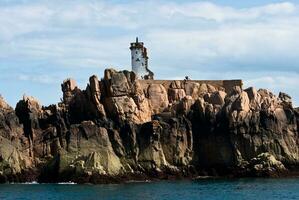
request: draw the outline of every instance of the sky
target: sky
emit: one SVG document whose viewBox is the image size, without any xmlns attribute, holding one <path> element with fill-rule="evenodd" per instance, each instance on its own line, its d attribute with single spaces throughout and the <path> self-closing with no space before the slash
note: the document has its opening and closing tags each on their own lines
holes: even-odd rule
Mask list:
<svg viewBox="0 0 299 200">
<path fill-rule="evenodd" d="M 171 1 L 163 0 L 142 1 L 114 0 L 107 1 L 91 0 L 0 0 L 0 93 L 13 108 L 24 94 L 36 97 L 44 105 L 57 103 L 62 96 L 61 87 L 63 80 L 70 77 L 76 80 L 80 88 L 84 89 L 88 82 L 89 77 L 94 74 L 101 78 L 105 68 L 112 67 L 119 70 L 131 70 L 129 43 L 134 41 L 136 36 L 145 43 L 149 54 L 149 67 L 155 74 L 155 79 L 182 79 L 187 75 L 192 79 L 243 79 L 244 87 L 267 88 L 277 95 L 281 90 L 292 96 L 295 107 L 299 105 L 299 1 L 257 0 L 222 0 L 204 1 L 186 0 L 182 1 L 176 0 Z"/>
</svg>

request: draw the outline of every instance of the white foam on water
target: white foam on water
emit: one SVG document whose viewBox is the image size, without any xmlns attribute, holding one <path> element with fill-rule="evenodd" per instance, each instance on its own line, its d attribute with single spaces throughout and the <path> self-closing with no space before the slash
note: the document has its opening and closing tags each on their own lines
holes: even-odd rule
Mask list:
<svg viewBox="0 0 299 200">
<path fill-rule="evenodd" d="M 9 184 L 23 184 L 28 185 L 26 184 L 30 185 L 39 184 L 37 181 L 34 181 L 30 182 L 26 182 L 22 183 L 16 182 L 12 182 Z"/>
<path fill-rule="evenodd" d="M 65 185 L 74 185 L 78 183 L 72 182 L 60 182 L 56 184 Z"/>
<path fill-rule="evenodd" d="M 130 181 L 126 181 L 126 183 L 149 183 L 153 181 L 148 180 L 128 180 Z"/>
</svg>

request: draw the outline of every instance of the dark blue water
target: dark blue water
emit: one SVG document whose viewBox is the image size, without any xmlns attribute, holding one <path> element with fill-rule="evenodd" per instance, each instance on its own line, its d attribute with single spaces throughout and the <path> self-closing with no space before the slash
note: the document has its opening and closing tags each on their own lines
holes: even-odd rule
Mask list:
<svg viewBox="0 0 299 200">
<path fill-rule="evenodd" d="M 291 178 L 289 179 L 249 179 L 227 180 L 211 180 L 189 181 L 176 181 L 168 182 L 164 181 L 160 182 L 142 183 L 133 183 L 109 185 L 76 185 L 42 184 L 12 184 L 0 185 L 0 199 L 9 200 L 15 199 L 30 200 L 41 199 L 45 200 L 68 199 L 74 200 L 81 199 L 87 200 L 100 199 L 138 199 L 142 200 L 153 199 L 222 199 L 234 199 L 232 200 L 242 199 L 299 199 L 299 178 Z"/>
</svg>

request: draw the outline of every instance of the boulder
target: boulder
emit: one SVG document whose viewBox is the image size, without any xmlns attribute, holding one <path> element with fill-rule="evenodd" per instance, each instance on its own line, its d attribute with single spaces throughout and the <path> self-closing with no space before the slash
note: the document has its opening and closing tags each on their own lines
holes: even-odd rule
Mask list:
<svg viewBox="0 0 299 200">
<path fill-rule="evenodd" d="M 200 83 L 199 89 L 199 93 L 198 91 L 199 95 L 200 97 L 201 95 L 201 97 L 205 94 L 209 92 L 208 89 L 208 88 L 207 84 L 203 84 L 205 83 L 201 84 Z"/>
<path fill-rule="evenodd" d="M 186 96 L 185 91 L 184 89 L 175 89 L 169 88 L 168 91 L 168 98 L 170 103 L 174 102 L 179 101 Z"/>
<path fill-rule="evenodd" d="M 261 153 L 261 154 L 251 160 L 250 163 L 252 170 L 255 174 L 257 176 L 271 176 L 275 175 L 280 172 L 284 172 L 286 170 L 285 166 L 272 155 L 269 153 Z"/>
<path fill-rule="evenodd" d="M 190 112 L 191 107 L 194 103 L 194 99 L 190 96 L 185 96 L 180 102 L 176 104 L 175 109 L 177 114 L 188 114 L 189 110 Z"/>
<path fill-rule="evenodd" d="M 233 110 L 242 111 L 248 112 L 250 109 L 250 103 L 247 93 L 244 91 L 243 90 L 234 102 L 232 106 L 232 108 Z"/>
<path fill-rule="evenodd" d="M 225 101 L 224 102 L 226 95 L 226 93 L 222 91 L 216 91 L 215 93 L 214 91 L 208 99 L 208 102 L 214 105 L 222 105 L 220 106 L 224 105 Z"/>
<path fill-rule="evenodd" d="M 183 89 L 183 85 L 182 81 L 176 80 L 175 80 L 171 82 L 169 88 L 174 89 Z"/>
<path fill-rule="evenodd" d="M 207 89 L 209 93 L 212 93 L 217 91 L 215 87 L 213 85 L 209 84 L 207 84 Z"/>
<path fill-rule="evenodd" d="M 116 97 L 128 95 L 132 93 L 132 85 L 133 83 L 136 79 L 135 75 L 133 72 L 125 71 L 119 71 L 119 72 L 112 69 L 106 69 L 105 72 L 105 76 L 103 81 L 106 89 L 106 97 Z"/>
<path fill-rule="evenodd" d="M 139 119 L 137 123 L 142 123 L 149 122 L 151 119 L 152 112 L 151 109 L 149 99 L 145 97 L 144 91 L 143 90 L 139 82 L 137 80 L 133 85 L 134 90 L 133 94 L 133 99 L 136 105 L 137 105 L 138 111 L 136 114 L 138 119 Z"/>
<path fill-rule="evenodd" d="M 148 98 L 150 103 L 151 109 L 153 114 L 156 114 L 161 112 L 168 107 L 169 103 L 167 92 L 163 85 L 159 84 L 150 84 L 148 88 L 147 89 Z"/>
<path fill-rule="evenodd" d="M 271 92 L 265 89 L 259 89 L 258 92 L 261 96 L 263 98 L 273 98 L 275 95 Z"/>
<path fill-rule="evenodd" d="M 136 118 L 135 123 L 140 124 L 145 123 L 151 121 L 152 113 L 149 101 L 148 99 L 143 99 L 145 100 L 141 101 L 138 103 L 137 104 L 138 111 L 136 113 Z"/>
<path fill-rule="evenodd" d="M 73 79 L 69 78 L 69 79 L 64 80 L 62 84 L 61 83 L 61 87 L 63 94 L 63 99 L 64 103 L 68 104 L 71 100 L 77 87 L 76 81 Z"/>
<path fill-rule="evenodd" d="M 274 112 L 275 109 L 279 106 L 280 102 L 279 102 L 277 97 L 271 92 L 265 89 L 259 89 L 258 92 L 260 94 L 261 98 L 261 110 L 262 110 L 268 113 Z"/>
<path fill-rule="evenodd" d="M 261 106 L 261 96 L 257 91 L 255 88 L 251 87 L 248 88 L 244 90 L 247 94 L 250 101 L 250 108 L 253 110 L 259 110 Z"/>
<path fill-rule="evenodd" d="M 118 97 L 109 97 L 104 99 L 105 108 L 110 117 L 119 121 L 130 120 L 131 120 L 135 121 L 137 117 L 136 116 L 138 110 L 137 106 L 132 98 L 127 96 L 120 96 Z"/>
<path fill-rule="evenodd" d="M 197 99 L 199 97 L 200 85 L 199 83 L 188 81 L 186 81 L 185 86 L 186 95 L 192 96 L 192 98 Z"/>
</svg>

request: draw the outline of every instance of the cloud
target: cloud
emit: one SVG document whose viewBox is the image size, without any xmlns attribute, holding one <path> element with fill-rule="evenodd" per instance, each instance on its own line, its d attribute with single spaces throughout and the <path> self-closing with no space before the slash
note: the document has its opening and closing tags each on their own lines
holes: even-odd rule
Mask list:
<svg viewBox="0 0 299 200">
<path fill-rule="evenodd" d="M 285 88 L 297 97 L 296 88 L 288 85 L 297 84 L 295 80 L 298 76 L 299 70 L 299 39 L 299 10 L 297 4 L 288 2 L 272 3 L 254 7 L 240 8 L 202 1 L 198 2 L 146 1 L 148 2 L 131 1 L 125 2 L 84 0 L 64 1 L 26 0 L 0 3 L 0 91 L 6 89 L 3 84 L 10 76 L 21 83 L 27 82 L 31 84 L 58 85 L 64 78 L 72 76 L 84 85 L 88 75 L 102 73 L 104 68 L 113 66 L 119 69 L 130 69 L 130 53 L 127 45 L 139 35 L 149 50 L 150 66 L 158 78 L 165 78 L 176 77 L 181 74 L 203 79 L 213 78 L 218 79 L 227 78 L 243 78 L 249 84 L 268 87 L 274 90 Z M 43 102 L 49 103 L 46 98 Z M 291 83 L 289 77 L 293 77 Z"/>
<path fill-rule="evenodd" d="M 299 33 L 299 29 L 291 26 L 283 28 L 265 26 L 255 25 L 241 25 L 237 26 L 225 26 L 209 30 L 197 30 L 193 31 L 183 30 L 157 30 L 151 31 L 148 35 L 148 40 L 153 42 L 153 47 L 152 51 L 158 56 L 163 56 L 166 62 L 172 59 L 175 63 L 188 67 L 197 65 L 201 70 L 213 70 L 217 69 L 224 70 L 244 70 L 248 71 L 257 70 L 259 71 L 270 70 L 294 71 L 299 72 L 298 63 L 299 65 L 299 59 L 296 52 L 299 52 L 299 43 L 296 38 Z"/>
<path fill-rule="evenodd" d="M 217 22 L 221 22 L 229 20 L 238 20 L 236 21 L 245 20 L 252 20 L 267 16 L 270 17 L 274 17 L 288 15 L 292 14 L 298 9 L 294 4 L 287 2 L 266 5 L 266 6 L 257 7 L 244 9 L 235 9 L 231 7 L 218 5 L 208 2 L 199 2 L 197 3 L 176 4 L 168 5 L 164 5 L 159 9 L 162 14 L 167 16 L 171 18 L 176 15 L 181 15 L 186 17 L 190 17 L 201 18 L 207 20 L 213 20 Z"/>
<path fill-rule="evenodd" d="M 38 76 L 34 75 L 30 76 L 30 75 L 19 74 L 17 77 L 18 80 L 25 81 L 30 81 L 39 83 L 46 84 L 56 83 L 55 77 L 50 76 L 46 75 Z"/>
</svg>

